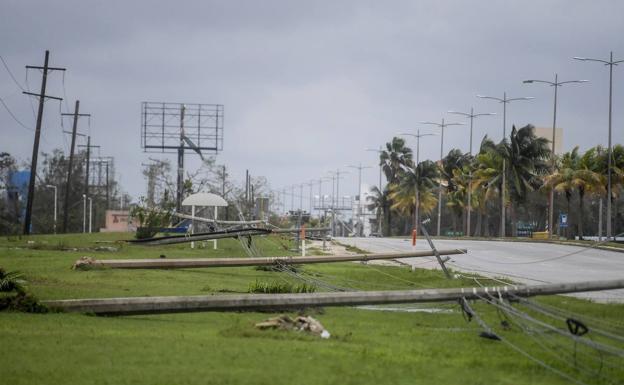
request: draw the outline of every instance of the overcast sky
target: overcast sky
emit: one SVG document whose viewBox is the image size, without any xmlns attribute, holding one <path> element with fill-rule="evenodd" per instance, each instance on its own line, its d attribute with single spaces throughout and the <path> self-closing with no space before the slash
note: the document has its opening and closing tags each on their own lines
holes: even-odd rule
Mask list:
<svg viewBox="0 0 624 385">
<path fill-rule="evenodd" d="M 564 127 L 564 150 L 579 146 L 583 149 L 607 142 L 608 69 L 601 64 L 573 61 L 573 55 L 607 59 L 611 49 L 617 59 L 624 59 L 624 1 L 607 1 L 333 1 L 53 1 L 3 0 L 0 4 L 0 53 L 22 87 L 27 87 L 25 65 L 42 65 L 45 49 L 51 50 L 50 66 L 67 67 L 65 78 L 58 72 L 49 75 L 48 94 L 65 97 L 71 109 L 76 98 L 81 100 L 81 112 L 93 114 L 89 129 L 88 120 L 80 121 L 80 131 L 91 133 L 93 143 L 101 146 L 101 155 L 114 156 L 123 187 L 134 197 L 144 194 L 146 184 L 141 174 L 141 163 L 149 158 L 140 148 L 140 102 L 145 100 L 197 103 L 216 103 L 225 105 L 225 142 L 216 162 L 226 164 L 234 177 L 243 183 L 246 167 L 254 176 L 266 176 L 275 189 L 327 175 L 327 171 L 360 162 L 374 167 L 363 172 L 364 183 L 378 184 L 377 154 L 363 150 L 367 147 L 378 147 L 400 131 L 437 131 L 417 122 L 427 120 L 466 121 L 445 112 L 451 110 L 499 113 L 475 122 L 475 147 L 486 134 L 500 141 L 502 134 L 502 104 L 476 98 L 476 94 L 517 97 L 534 96 L 536 100 L 515 102 L 508 106 L 508 125 L 552 126 L 552 88 L 544 85 L 523 85 L 522 80 L 530 78 L 552 80 L 556 71 L 561 79 L 590 79 L 588 84 L 563 86 L 559 93 L 558 126 Z M 0 105 L 0 151 L 8 151 L 23 161 L 30 159 L 34 132 L 20 127 Z M 23 95 L 4 67 L 0 67 L 0 95 L 18 119 L 30 128 L 36 125 L 29 98 Z M 41 152 L 58 147 L 68 148 L 68 137 L 61 134 L 59 103 L 50 100 L 46 105 Z M 620 144 L 624 138 L 624 65 L 614 68 L 613 141 Z M 446 130 L 445 152 L 454 147 L 468 151 L 468 126 L 456 126 Z M 428 137 L 421 141 L 421 158 L 439 159 L 439 137 Z M 357 194 L 357 171 L 352 170 L 341 183 L 341 194 Z M 41 80 L 39 71 L 29 71 L 28 86 L 38 92 Z M 198 156 L 188 153 L 186 164 L 191 171 L 199 166 Z M 175 155 L 162 155 L 167 158 L 176 164 Z"/>
</svg>

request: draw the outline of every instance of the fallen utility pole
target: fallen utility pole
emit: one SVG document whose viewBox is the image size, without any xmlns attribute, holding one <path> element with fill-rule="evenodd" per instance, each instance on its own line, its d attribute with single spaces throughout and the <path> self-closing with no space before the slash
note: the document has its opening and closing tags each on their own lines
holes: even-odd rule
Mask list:
<svg viewBox="0 0 624 385">
<path fill-rule="evenodd" d="M 187 235 L 174 235 L 151 238 L 130 240 L 127 242 L 148 245 L 162 245 L 184 243 L 199 241 L 220 239 L 229 238 L 236 238 L 240 236 L 247 236 L 268 235 L 274 233 L 297 233 L 301 231 L 301 229 L 277 229 L 255 228 L 252 227 L 248 228 L 235 228 L 212 232 L 198 233 Z M 306 229 L 306 232 L 322 232 L 326 233 L 330 229 L 326 228 L 312 228 L 310 229 Z"/>
<path fill-rule="evenodd" d="M 243 221 L 238 221 L 218 220 L 207 218 L 198 217 L 186 214 L 176 212 L 171 215 L 181 218 L 193 220 L 201 222 L 212 223 L 222 224 L 229 225 L 241 225 L 248 224 L 246 225 L 255 224 L 265 224 L 268 222 L 263 220 Z"/>
<path fill-rule="evenodd" d="M 214 311 L 268 310 L 325 306 L 347 306 L 454 301 L 463 298 L 476 300 L 491 294 L 505 298 L 512 296 L 524 297 L 617 289 L 624 288 L 624 279 L 619 280 L 550 284 L 530 286 L 508 286 L 388 291 L 340 292 L 289 294 L 260 294 L 142 297 L 91 299 L 77 299 L 42 301 L 45 306 L 67 312 L 77 312 L 104 315 L 122 315 Z"/>
<path fill-rule="evenodd" d="M 152 245 L 162 245 L 184 243 L 196 241 L 211 240 L 229 238 L 235 238 L 242 236 L 267 235 L 271 233 L 271 230 L 258 228 L 249 228 L 247 229 L 229 229 L 220 231 L 203 233 L 198 233 L 190 235 L 183 235 L 165 236 L 154 238 L 128 240 L 129 243 Z"/>
<path fill-rule="evenodd" d="M 403 258 L 407 258 L 430 257 L 436 255 L 430 251 L 413 252 L 373 254 L 338 255 L 332 256 L 282 257 L 238 258 L 204 258 L 182 259 L 127 259 L 95 260 L 90 264 L 94 267 L 118 268 L 133 269 L 154 269 L 191 268 L 224 267 L 267 266 L 284 264 L 288 265 L 343 262 L 379 260 L 389 260 Z M 439 250 L 438 253 L 443 255 L 466 254 L 467 250 L 455 249 L 449 250 Z"/>
</svg>

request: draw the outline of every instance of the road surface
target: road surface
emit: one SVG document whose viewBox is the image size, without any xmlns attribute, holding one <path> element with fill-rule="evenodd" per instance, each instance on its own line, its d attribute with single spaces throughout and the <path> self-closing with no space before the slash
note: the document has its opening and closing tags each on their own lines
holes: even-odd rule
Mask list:
<svg viewBox="0 0 624 385">
<path fill-rule="evenodd" d="M 530 284 L 619 279 L 624 278 L 624 253 L 583 247 L 544 243 L 434 239 L 433 241 L 437 249 L 463 248 L 468 249 L 467 255 L 453 255 L 447 264 L 451 269 L 468 274 L 472 273 L 493 278 L 505 277 L 520 283 Z M 355 246 L 370 252 L 396 252 L 413 250 L 411 239 L 389 238 L 335 238 L 338 242 Z M 574 296 L 593 299 L 598 302 L 617 302 L 624 303 L 624 289 L 589 293 L 580 293 Z M 440 269 L 434 257 L 425 258 L 401 259 L 401 261 L 418 268 Z M 416 250 L 426 250 L 430 249 L 425 239 L 417 240 Z"/>
</svg>

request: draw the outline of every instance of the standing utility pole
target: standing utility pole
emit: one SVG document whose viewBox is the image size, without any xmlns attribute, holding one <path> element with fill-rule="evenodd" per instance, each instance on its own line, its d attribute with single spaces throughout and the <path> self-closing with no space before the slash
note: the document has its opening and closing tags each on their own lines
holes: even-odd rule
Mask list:
<svg viewBox="0 0 624 385">
<path fill-rule="evenodd" d="M 110 209 L 110 198 L 109 179 L 109 162 L 106 162 L 106 208 L 107 210 Z"/>
<path fill-rule="evenodd" d="M 360 227 L 358 233 L 359 236 L 362 236 L 363 229 L 362 208 L 362 192 L 361 188 L 362 182 L 361 180 L 362 176 L 362 169 L 372 168 L 369 166 L 362 166 L 361 161 L 358 166 L 352 165 L 346 166 L 351 168 L 358 169 L 358 206 L 357 219 L 360 224 Z"/>
<path fill-rule="evenodd" d="M 473 122 L 474 118 L 482 116 L 497 115 L 494 113 L 474 113 L 474 108 L 471 107 L 470 113 L 461 112 L 453 111 L 448 111 L 448 113 L 456 114 L 464 116 L 470 118 L 470 122 L 469 155 L 472 156 L 473 152 Z M 466 235 L 469 236 L 471 235 L 471 201 L 472 179 L 472 167 L 470 167 L 469 174 L 469 178 L 467 200 L 467 214 Z"/>
<path fill-rule="evenodd" d="M 506 233 L 505 228 L 506 223 L 505 218 L 505 198 L 506 176 L 506 159 L 503 158 L 502 171 L 502 181 L 500 195 L 501 193 L 501 218 L 500 233 L 500 237 L 505 237 Z M 487 99 L 491 99 L 503 104 L 503 142 L 506 138 L 506 105 L 512 101 L 525 100 L 531 100 L 535 98 L 531 97 L 507 98 L 505 91 L 502 99 L 496 97 L 477 95 L 477 97 Z"/>
<path fill-rule="evenodd" d="M 624 60 L 613 61 L 613 53 L 611 50 L 610 54 L 610 58 L 608 61 L 604 60 L 579 57 L 574 57 L 574 59 L 584 61 L 591 61 L 604 63 L 604 64 L 609 66 L 609 94 L 608 117 L 608 175 L 607 198 L 607 227 L 606 231 L 607 239 L 610 239 L 612 235 L 612 218 L 611 211 L 612 189 L 612 100 L 613 78 L 613 67 L 618 64 L 624 62 Z"/>
<path fill-rule="evenodd" d="M 307 186 L 309 186 L 309 208 L 309 212 L 310 218 L 312 218 L 313 204 L 313 192 L 314 180 L 309 181 L 311 182 L 306 183 Z"/>
<path fill-rule="evenodd" d="M 177 184 L 176 209 L 177 212 L 181 212 L 182 202 L 183 198 L 184 178 L 184 150 L 185 142 L 184 123 L 185 107 L 183 104 L 180 109 L 180 141 L 178 151 L 178 161 Z"/>
<path fill-rule="evenodd" d="M 448 126 L 459 125 L 463 125 L 463 123 L 445 123 L 444 119 L 442 119 L 441 123 L 431 122 L 419 122 L 422 124 L 435 125 L 441 129 L 441 136 L 440 159 L 440 168 L 442 168 L 442 162 L 444 155 L 444 128 Z M 438 202 L 437 225 L 437 235 L 439 238 L 441 231 L 441 222 L 442 200 L 442 188 L 441 177 L 438 190 Z"/>
<path fill-rule="evenodd" d="M 78 147 L 82 147 L 86 148 L 87 153 L 86 156 L 86 166 L 85 185 L 85 189 L 84 193 L 87 197 L 91 196 L 89 194 L 90 168 L 91 147 L 92 148 L 100 148 L 100 146 L 98 145 L 91 145 L 90 142 L 90 136 L 87 136 L 87 145 L 78 145 Z"/>
<path fill-rule="evenodd" d="M 39 94 L 24 91 L 23 93 L 29 95 L 39 97 L 39 102 L 34 141 L 31 162 L 31 167 L 27 202 L 25 215 L 23 233 L 25 235 L 29 235 L 31 231 L 32 209 L 34 199 L 36 171 L 41 130 L 44 105 L 46 98 L 62 101 L 62 98 L 50 96 L 45 94 L 46 90 L 48 72 L 57 70 L 61 71 L 65 71 L 65 68 L 48 67 L 49 57 L 49 51 L 45 50 L 44 67 L 34 66 L 26 66 L 26 69 L 37 69 L 42 70 L 42 82 L 40 92 Z"/>
<path fill-rule="evenodd" d="M 526 80 L 522 83 L 543 83 L 554 87 L 554 97 L 553 120 L 552 136 L 551 159 L 551 167 L 554 173 L 556 159 L 555 154 L 556 129 L 557 109 L 557 100 L 558 88 L 565 84 L 572 83 L 583 83 L 589 80 L 575 80 L 559 82 L 558 79 L 558 74 L 555 73 L 555 77 L 554 82 L 541 80 Z M 551 188 L 549 195 L 549 211 L 548 228 L 549 238 L 552 238 L 552 234 L 554 225 L 554 188 Z"/>
<path fill-rule="evenodd" d="M 75 105 L 75 109 L 73 113 L 62 113 L 61 116 L 73 116 L 73 122 L 71 134 L 71 143 L 69 160 L 67 174 L 66 184 L 65 188 L 64 207 L 63 229 L 63 233 L 67 233 L 68 222 L 69 214 L 69 194 L 70 190 L 72 173 L 73 169 L 73 161 L 76 143 L 76 135 L 85 136 L 82 134 L 77 133 L 77 126 L 78 118 L 82 116 L 86 116 L 90 117 L 90 114 L 79 114 L 79 108 L 80 102 L 76 99 Z M 69 132 L 63 131 L 67 133 Z"/>
</svg>

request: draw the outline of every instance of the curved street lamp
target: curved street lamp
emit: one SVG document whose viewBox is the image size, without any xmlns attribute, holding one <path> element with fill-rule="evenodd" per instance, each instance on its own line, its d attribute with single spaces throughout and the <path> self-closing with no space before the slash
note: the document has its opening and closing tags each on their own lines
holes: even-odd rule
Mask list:
<svg viewBox="0 0 624 385">
<path fill-rule="evenodd" d="M 430 133 L 426 133 L 422 134 L 420 133 L 420 129 L 417 129 L 417 134 L 405 133 L 400 133 L 397 135 L 404 136 L 408 136 L 415 137 L 417 140 L 416 164 L 416 167 L 419 163 L 419 159 L 420 139 L 422 137 L 431 136 L 435 136 L 438 134 Z"/>
<path fill-rule="evenodd" d="M 613 77 L 613 67 L 624 61 L 624 60 L 613 61 L 613 53 L 611 50 L 609 61 L 605 60 L 581 57 L 575 57 L 572 59 L 583 61 L 590 61 L 603 63 L 605 65 L 609 66 L 609 102 L 608 125 L 608 177 L 607 200 L 607 239 L 610 239 L 612 234 L 611 221 L 611 204 L 612 174 L 612 99 Z"/>
<path fill-rule="evenodd" d="M 379 183 L 378 187 L 380 192 L 382 192 L 382 166 L 380 161 L 379 164 Z M 376 152 L 379 154 L 383 153 L 382 146 L 380 146 L 379 149 L 367 148 L 365 148 L 365 151 L 369 151 Z"/>
<path fill-rule="evenodd" d="M 508 98 L 505 91 L 502 98 L 494 97 L 489 96 L 477 95 L 478 98 L 489 99 L 497 101 L 503 104 L 503 140 L 505 140 L 506 134 L 506 105 L 514 101 L 527 100 L 531 100 L 535 97 L 526 97 Z M 506 234 L 505 229 L 505 198 L 506 170 L 506 162 L 503 158 L 502 182 L 501 191 L 501 215 L 500 236 L 504 238 Z"/>
<path fill-rule="evenodd" d="M 483 116 L 487 116 L 496 115 L 495 113 L 474 113 L 474 108 L 471 108 L 470 113 L 454 111 L 448 111 L 448 113 L 460 115 L 465 117 L 470 118 L 470 130 L 469 149 L 469 153 L 472 157 L 473 149 L 473 122 L 475 118 Z M 471 233 L 471 191 L 472 173 L 472 169 L 470 169 L 467 202 L 468 200 L 467 211 L 467 223 L 466 225 L 467 229 L 466 233 L 469 237 Z"/>
<path fill-rule="evenodd" d="M 434 125 L 441 129 L 441 137 L 440 158 L 440 162 L 442 162 L 443 156 L 444 132 L 444 128 L 449 126 L 460 125 L 464 125 L 464 123 L 445 123 L 445 119 L 441 119 L 441 123 L 425 121 L 418 122 L 422 124 Z M 441 180 L 440 180 L 438 192 L 438 204 L 437 227 L 437 236 L 440 236 L 441 224 L 441 213 L 442 205 L 441 207 L 442 195 L 442 191 Z"/>
<path fill-rule="evenodd" d="M 565 84 L 584 83 L 589 81 L 587 80 L 580 80 L 558 81 L 558 74 L 555 73 L 555 77 L 554 82 L 549 81 L 532 79 L 523 81 L 524 84 L 541 83 L 554 87 L 554 104 L 553 117 L 552 140 L 551 165 L 553 171 L 555 166 L 555 142 L 556 138 L 555 134 L 556 130 L 557 106 L 557 102 L 558 88 Z M 552 238 L 552 232 L 554 225 L 554 189 L 551 189 L 549 196 L 549 215 L 548 226 L 549 238 Z"/>
</svg>

